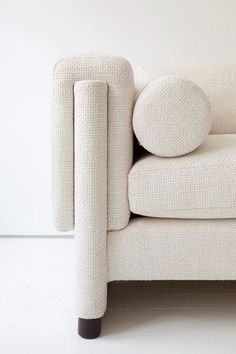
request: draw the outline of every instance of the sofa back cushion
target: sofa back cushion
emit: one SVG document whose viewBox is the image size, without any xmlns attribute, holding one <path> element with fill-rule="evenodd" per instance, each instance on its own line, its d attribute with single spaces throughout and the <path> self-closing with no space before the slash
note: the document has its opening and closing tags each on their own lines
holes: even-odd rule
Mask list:
<svg viewBox="0 0 236 354">
<path fill-rule="evenodd" d="M 192 81 L 198 85 L 204 92 L 207 96 L 210 102 L 212 119 L 212 125 L 210 133 L 215 134 L 236 133 L 236 64 L 210 65 L 200 64 L 202 65 L 168 66 L 161 65 L 150 67 L 137 67 L 135 70 L 135 82 L 137 93 L 140 93 L 144 88 L 147 85 L 151 82 L 163 76 L 175 76 Z"/>
</svg>

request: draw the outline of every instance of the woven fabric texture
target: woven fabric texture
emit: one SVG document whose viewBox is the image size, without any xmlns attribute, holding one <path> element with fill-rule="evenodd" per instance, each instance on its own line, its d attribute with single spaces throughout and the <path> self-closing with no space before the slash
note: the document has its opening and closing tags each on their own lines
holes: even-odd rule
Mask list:
<svg viewBox="0 0 236 354">
<path fill-rule="evenodd" d="M 176 158 L 165 158 L 149 155 L 140 159 L 132 166 L 132 147 L 133 143 L 132 116 L 134 90 L 132 69 L 124 59 L 112 57 L 95 57 L 90 56 L 63 60 L 57 64 L 54 73 L 53 114 L 53 189 L 55 224 L 59 230 L 71 230 L 75 223 L 75 237 L 77 284 L 77 315 L 82 318 L 97 318 L 102 316 L 106 308 L 107 282 L 115 280 L 165 280 L 169 279 L 214 280 L 236 280 L 236 219 L 231 219 L 236 217 L 236 134 L 210 135 L 202 145 L 190 154 Z M 207 94 L 212 110 L 213 125 L 211 131 L 217 133 L 236 133 L 236 105 L 235 101 L 236 83 L 236 66 L 197 66 L 193 68 L 167 69 L 156 68 L 143 71 L 142 89 L 147 84 L 164 75 L 179 76 L 194 82 Z M 130 207 L 133 212 L 155 217 L 137 217 L 130 220 Z"/>
<path fill-rule="evenodd" d="M 152 155 L 146 155 L 136 162 L 132 168 L 129 175 L 129 199 L 131 211 L 137 214 L 154 217 L 193 218 L 215 219 L 222 218 L 236 218 L 236 134 L 223 134 L 221 135 L 209 135 L 207 139 L 198 149 L 187 155 L 176 158 L 162 158 Z"/>
<path fill-rule="evenodd" d="M 158 219 L 141 217 L 131 220 L 127 228 L 119 231 L 108 232 L 108 281 L 121 280 L 236 280 L 236 219 L 222 220 L 202 220 Z"/>
<path fill-rule="evenodd" d="M 208 134 L 211 126 L 210 107 L 207 97 L 201 89 L 191 81 L 181 79 L 179 78 L 166 76 L 154 81 L 144 88 L 140 94 L 134 106 L 133 119 L 133 128 L 137 138 L 143 147 L 154 155 L 165 157 L 181 156 L 194 150 L 202 143 Z"/>
<path fill-rule="evenodd" d="M 173 76 L 192 81 L 198 85 L 208 97 L 210 103 L 211 109 L 212 125 L 210 133 L 215 134 L 232 133 L 236 133 L 236 64 L 228 65 L 230 64 L 223 64 L 209 65 L 204 64 L 200 65 L 192 65 L 168 66 L 162 65 L 142 67 L 141 66 L 134 69 L 135 79 L 135 86 L 139 94 L 147 84 L 159 78 L 165 76 Z"/>
<path fill-rule="evenodd" d="M 130 212 L 128 202 L 128 173 L 132 164 L 133 135 L 131 122 L 133 105 L 134 92 L 133 75 L 132 70 L 129 64 L 125 59 L 114 57 L 91 56 L 65 59 L 57 63 L 54 72 L 53 109 L 53 194 L 54 214 L 55 224 L 58 230 L 64 231 L 73 229 L 74 221 L 74 164 L 73 160 L 74 148 L 73 115 L 74 103 L 73 85 L 76 81 L 85 80 L 98 80 L 107 83 L 108 87 L 108 229 L 119 229 L 126 226 L 129 220 Z"/>
<path fill-rule="evenodd" d="M 106 247 L 107 225 L 107 87 L 106 83 L 91 81 L 82 81 L 75 83 L 74 87 L 75 97 L 75 103 L 74 107 L 75 111 L 75 227 L 77 286 L 77 312 L 79 317 L 84 318 L 95 318 L 100 317 L 104 314 L 106 306 Z"/>
</svg>

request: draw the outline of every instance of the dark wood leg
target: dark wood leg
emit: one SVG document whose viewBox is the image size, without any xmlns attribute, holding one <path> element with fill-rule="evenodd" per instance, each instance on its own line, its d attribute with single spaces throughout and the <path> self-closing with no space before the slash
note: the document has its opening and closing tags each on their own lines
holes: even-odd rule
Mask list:
<svg viewBox="0 0 236 354">
<path fill-rule="evenodd" d="M 87 319 L 79 318 L 78 323 L 78 334 L 82 337 L 86 339 L 92 339 L 98 337 L 101 331 L 101 328 L 102 318 L 92 319 Z"/>
</svg>

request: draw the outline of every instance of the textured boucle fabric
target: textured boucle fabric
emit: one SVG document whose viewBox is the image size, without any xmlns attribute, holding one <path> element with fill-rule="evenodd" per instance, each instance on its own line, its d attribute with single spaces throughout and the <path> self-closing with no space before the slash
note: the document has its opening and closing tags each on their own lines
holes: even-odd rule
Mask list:
<svg viewBox="0 0 236 354">
<path fill-rule="evenodd" d="M 199 64 L 193 65 L 179 65 L 173 66 L 169 65 L 143 66 L 139 66 L 134 70 L 135 78 L 135 86 L 139 94 L 142 91 L 146 85 L 155 80 L 164 76 L 173 76 L 192 81 L 200 87 L 207 96 L 210 103 L 211 109 L 212 125 L 210 133 L 215 134 L 222 133 L 236 133 L 236 64 Z"/>
<path fill-rule="evenodd" d="M 164 219 L 140 217 L 135 219 L 130 220 L 128 227 L 119 231 L 108 232 L 108 281 L 121 280 L 236 280 L 236 219 L 220 220 L 198 220 Z"/>
<path fill-rule="evenodd" d="M 128 195 L 128 174 L 132 164 L 132 129 L 131 120 L 133 104 L 133 83 L 132 70 L 125 60 L 117 58 L 91 57 L 83 57 L 58 62 L 54 72 L 53 156 L 53 189 L 56 227 L 61 230 L 70 230 L 75 222 L 75 241 L 76 259 L 77 315 L 82 318 L 96 318 L 102 316 L 106 308 L 107 282 L 117 280 L 161 280 L 165 279 L 188 280 L 236 280 L 236 219 L 209 220 L 156 218 L 140 217 L 129 219 L 130 213 Z M 199 215 L 204 209 L 204 215 L 228 215 L 235 207 L 235 177 L 236 155 L 235 147 L 236 139 L 234 135 L 212 135 L 196 150 L 188 155 L 176 158 L 159 158 L 153 155 L 140 160 L 131 168 L 130 177 L 142 166 L 138 181 L 133 181 L 135 202 L 139 208 L 156 210 L 172 207 L 177 214 L 176 205 L 187 206 L 188 215 Z M 235 115 L 235 103 L 236 71 L 234 66 L 226 66 L 221 70 L 217 65 L 189 70 L 186 78 L 195 82 L 206 92 L 213 109 L 213 132 L 236 132 Z M 164 75 L 176 75 L 176 72 L 167 72 L 163 70 Z M 200 206 L 200 210 L 190 208 L 197 204 Z M 148 83 L 156 78 L 151 73 Z M 152 193 L 148 201 L 145 192 Z M 153 175 L 145 177 L 146 172 Z M 187 211 L 180 208 L 180 213 Z M 143 190 L 143 183 L 147 184 Z"/>
<path fill-rule="evenodd" d="M 79 317 L 84 318 L 94 318 L 101 317 L 104 313 L 106 306 L 106 247 L 107 225 L 107 87 L 106 83 L 91 81 L 81 81 L 76 83 L 74 87 L 75 99 L 75 103 L 74 107 L 75 113 L 75 233 L 77 284 L 77 312 Z"/>
<path fill-rule="evenodd" d="M 190 154 L 176 158 L 163 158 L 152 155 L 146 155 L 136 162 L 132 168 L 129 175 L 129 197 L 130 209 L 134 213 L 146 216 L 157 217 L 190 218 L 202 218 L 207 219 L 216 218 L 236 218 L 236 134 L 223 134 L 221 135 L 209 135 L 205 142 L 197 149 Z"/>
<path fill-rule="evenodd" d="M 210 111 L 210 106 L 207 98 L 203 91 L 196 85 L 193 82 L 174 77 L 163 77 L 150 83 L 140 94 L 134 107 L 133 118 L 133 128 L 137 138 L 143 147 L 150 152 L 158 156 L 167 157 L 181 156 L 194 150 L 202 143 L 209 132 L 211 124 Z"/>
<path fill-rule="evenodd" d="M 132 163 L 133 135 L 131 121 L 134 91 L 133 76 L 132 70 L 128 62 L 124 59 L 115 57 L 93 56 L 85 56 L 81 57 L 65 59 L 57 63 L 54 71 L 53 92 L 53 171 L 53 194 L 54 216 L 55 224 L 58 230 L 64 231 L 73 229 L 74 221 L 74 162 L 73 158 L 74 150 L 73 112 L 74 100 L 73 86 L 76 81 L 85 80 L 98 80 L 107 83 L 108 87 L 108 207 L 108 229 L 118 229 L 126 226 L 128 222 L 130 214 L 128 199 L 127 177 Z"/>
</svg>

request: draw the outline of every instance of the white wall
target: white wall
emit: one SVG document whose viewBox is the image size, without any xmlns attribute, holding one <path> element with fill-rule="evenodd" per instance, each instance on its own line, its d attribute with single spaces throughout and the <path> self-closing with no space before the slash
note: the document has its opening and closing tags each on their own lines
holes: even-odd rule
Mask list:
<svg viewBox="0 0 236 354">
<path fill-rule="evenodd" d="M 128 58 L 132 64 L 211 62 L 236 62 L 236 2 L 232 0 L 90 0 L 0 0 L 0 42 L 1 46 L 0 65 L 0 191 L 0 234 L 19 234 L 52 235 L 56 234 L 52 221 L 50 198 L 50 130 L 49 132 L 51 81 L 52 67 L 57 60 L 65 56 L 75 56 L 82 53 L 91 52 L 112 53 Z"/>
</svg>

